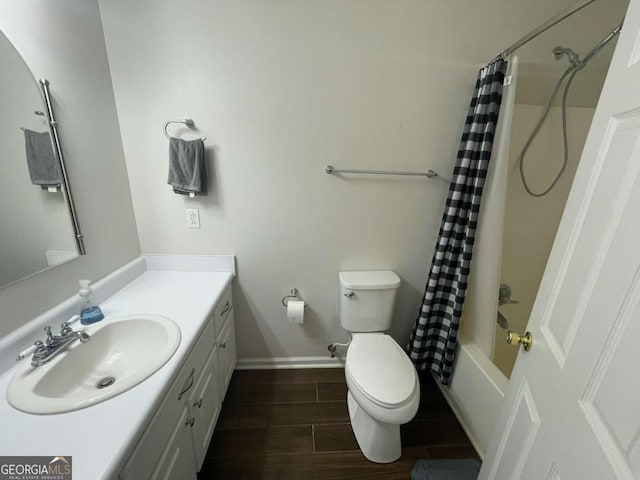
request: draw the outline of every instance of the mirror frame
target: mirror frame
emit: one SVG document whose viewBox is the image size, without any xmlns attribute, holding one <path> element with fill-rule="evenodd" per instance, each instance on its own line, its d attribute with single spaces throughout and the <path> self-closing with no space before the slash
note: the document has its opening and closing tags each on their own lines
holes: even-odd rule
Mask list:
<svg viewBox="0 0 640 480">
<path fill-rule="evenodd" d="M 62 190 L 66 200 L 71 221 L 75 240 L 78 250 L 79 255 L 86 255 L 83 236 L 81 230 L 77 216 L 66 168 L 62 151 L 52 104 L 50 97 L 49 86 L 50 82 L 44 78 L 39 81 L 45 105 L 47 118 L 52 136 L 52 142 L 55 154 L 60 167 L 62 178 L 63 186 Z"/>
</svg>

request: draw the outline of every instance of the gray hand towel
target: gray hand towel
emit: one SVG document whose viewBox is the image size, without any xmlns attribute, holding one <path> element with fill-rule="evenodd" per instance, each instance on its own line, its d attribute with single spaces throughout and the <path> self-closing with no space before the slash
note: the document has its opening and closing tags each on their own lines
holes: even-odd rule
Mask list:
<svg viewBox="0 0 640 480">
<path fill-rule="evenodd" d="M 36 132 L 28 129 L 24 129 L 25 147 L 27 164 L 32 184 L 39 185 L 43 188 L 61 186 L 62 181 L 60 169 L 58 162 L 54 154 L 49 133 L 47 132 Z"/>
<path fill-rule="evenodd" d="M 207 195 L 208 191 L 204 144 L 201 139 L 188 141 L 172 137 L 169 140 L 169 167 L 168 182 L 173 188 L 174 193 L 185 195 L 192 193 L 199 195 Z"/>
</svg>

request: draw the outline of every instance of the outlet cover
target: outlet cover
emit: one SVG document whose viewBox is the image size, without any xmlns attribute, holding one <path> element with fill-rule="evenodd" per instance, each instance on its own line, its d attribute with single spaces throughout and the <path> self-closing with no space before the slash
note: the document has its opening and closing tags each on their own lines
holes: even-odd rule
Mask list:
<svg viewBox="0 0 640 480">
<path fill-rule="evenodd" d="M 191 229 L 199 229 L 200 227 L 199 210 L 197 209 L 186 209 L 187 227 Z"/>
</svg>

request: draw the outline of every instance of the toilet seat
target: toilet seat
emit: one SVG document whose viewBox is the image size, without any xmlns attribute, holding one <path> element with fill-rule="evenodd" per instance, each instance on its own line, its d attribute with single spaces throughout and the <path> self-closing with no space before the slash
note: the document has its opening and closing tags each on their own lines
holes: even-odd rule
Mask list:
<svg viewBox="0 0 640 480">
<path fill-rule="evenodd" d="M 413 400 L 418 383 L 416 372 L 411 362 L 406 354 L 393 338 L 383 332 L 355 334 L 347 352 L 345 373 L 352 384 L 371 402 L 386 409 L 394 409 L 402 406 Z"/>
</svg>

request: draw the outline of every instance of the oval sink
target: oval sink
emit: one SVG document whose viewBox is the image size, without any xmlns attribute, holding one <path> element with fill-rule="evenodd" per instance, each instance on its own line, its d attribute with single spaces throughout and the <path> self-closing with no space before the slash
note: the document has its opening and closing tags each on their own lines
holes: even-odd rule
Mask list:
<svg viewBox="0 0 640 480">
<path fill-rule="evenodd" d="M 142 315 L 110 317 L 83 330 L 92 338 L 86 343 L 75 342 L 72 346 L 49 363 L 35 368 L 31 367 L 29 358 L 24 360 L 14 373 L 7 390 L 7 399 L 12 406 L 24 412 L 39 414 L 50 414 L 67 412 L 85 408 L 118 395 L 135 386 L 153 374 L 165 364 L 176 351 L 181 339 L 180 330 L 174 322 L 162 316 Z"/>
</svg>

